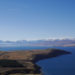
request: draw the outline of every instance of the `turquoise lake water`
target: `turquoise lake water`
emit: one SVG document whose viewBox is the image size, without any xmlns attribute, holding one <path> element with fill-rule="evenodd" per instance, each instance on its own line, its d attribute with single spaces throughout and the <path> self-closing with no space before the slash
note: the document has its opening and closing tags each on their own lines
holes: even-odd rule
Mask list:
<svg viewBox="0 0 75 75">
<path fill-rule="evenodd" d="M 1 47 L 0 50 L 6 51 L 13 50 L 23 50 L 36 49 L 41 49 L 54 48 L 61 49 L 72 52 L 72 54 L 64 55 L 57 57 L 53 58 L 40 61 L 36 64 L 40 65 L 42 68 L 43 74 L 46 75 L 75 75 L 75 47 Z"/>
</svg>

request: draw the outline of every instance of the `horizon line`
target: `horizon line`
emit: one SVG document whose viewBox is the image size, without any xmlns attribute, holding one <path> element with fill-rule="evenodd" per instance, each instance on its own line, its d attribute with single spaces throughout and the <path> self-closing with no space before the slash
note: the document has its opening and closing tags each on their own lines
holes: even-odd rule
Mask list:
<svg viewBox="0 0 75 75">
<path fill-rule="evenodd" d="M 71 40 L 75 40 L 75 38 L 46 38 L 48 39 L 44 38 L 46 39 L 26 39 L 14 40 L 0 40 L 1 41 L 5 41 L 3 42 L 8 41 L 16 41 L 14 42 L 19 41 L 32 41 L 45 40 L 67 40 L 65 39 Z"/>
</svg>

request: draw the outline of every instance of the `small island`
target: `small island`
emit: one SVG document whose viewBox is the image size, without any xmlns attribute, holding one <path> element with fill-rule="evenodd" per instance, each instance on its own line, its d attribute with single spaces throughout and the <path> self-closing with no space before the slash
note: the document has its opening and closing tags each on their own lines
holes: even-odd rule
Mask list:
<svg viewBox="0 0 75 75">
<path fill-rule="evenodd" d="M 41 67 L 36 64 L 36 62 L 37 62 L 44 59 L 51 58 L 66 54 L 70 54 L 71 53 L 63 50 L 57 49 L 44 49 L 42 50 L 26 50 L 12 51 L 0 51 L 0 75 L 42 75 Z"/>
</svg>

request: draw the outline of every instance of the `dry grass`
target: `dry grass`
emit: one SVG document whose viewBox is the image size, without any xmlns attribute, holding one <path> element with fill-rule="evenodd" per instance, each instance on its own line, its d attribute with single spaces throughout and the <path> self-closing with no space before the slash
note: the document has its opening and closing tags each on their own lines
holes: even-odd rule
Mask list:
<svg viewBox="0 0 75 75">
<path fill-rule="evenodd" d="M 0 73 L 7 73 L 8 74 L 9 72 L 9 75 L 42 75 L 41 72 L 40 68 L 41 69 L 38 65 L 35 64 L 35 63 L 40 60 L 54 57 L 66 54 L 69 54 L 71 52 L 67 52 L 63 50 L 53 49 L 48 49 L 44 50 L 39 50 L 25 51 L 16 51 L 8 52 L 0 51 Z M 17 74 L 12 74 L 12 73 L 16 73 Z M 27 74 L 24 74 L 25 73 Z"/>
</svg>

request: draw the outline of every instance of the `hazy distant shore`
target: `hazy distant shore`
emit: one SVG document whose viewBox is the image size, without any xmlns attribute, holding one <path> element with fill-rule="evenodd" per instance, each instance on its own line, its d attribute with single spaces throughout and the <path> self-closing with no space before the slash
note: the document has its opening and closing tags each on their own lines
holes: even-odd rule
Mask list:
<svg viewBox="0 0 75 75">
<path fill-rule="evenodd" d="M 63 39 L 59 40 L 61 39 L 57 39 L 53 40 L 52 39 L 48 40 L 35 40 L 29 41 L 25 40 L 11 41 L 4 41 L 0 40 L 0 47 L 20 47 L 25 46 L 25 47 L 29 46 L 32 47 L 38 46 L 42 47 L 40 46 L 53 47 L 51 46 L 56 47 L 75 47 L 75 39 Z"/>
</svg>

